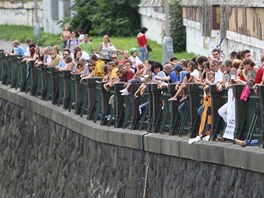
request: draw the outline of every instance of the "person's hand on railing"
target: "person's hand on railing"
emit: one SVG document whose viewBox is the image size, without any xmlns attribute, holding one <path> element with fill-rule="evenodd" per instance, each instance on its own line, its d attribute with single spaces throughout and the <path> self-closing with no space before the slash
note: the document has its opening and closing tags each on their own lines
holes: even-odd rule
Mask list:
<svg viewBox="0 0 264 198">
<path fill-rule="evenodd" d="M 221 92 L 223 89 L 223 84 L 218 84 L 216 85 L 217 91 Z"/>
</svg>

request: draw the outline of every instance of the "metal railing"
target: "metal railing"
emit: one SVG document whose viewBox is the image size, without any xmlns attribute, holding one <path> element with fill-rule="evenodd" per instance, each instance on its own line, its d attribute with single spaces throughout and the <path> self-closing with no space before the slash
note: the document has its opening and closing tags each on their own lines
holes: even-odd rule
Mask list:
<svg viewBox="0 0 264 198">
<path fill-rule="evenodd" d="M 200 102 L 203 96 L 203 90 L 197 84 L 188 84 L 187 91 L 188 98 L 185 102 L 185 110 L 182 116 L 178 111 L 178 107 L 183 104 L 179 100 L 169 102 L 168 98 L 175 94 L 175 84 L 171 84 L 168 88 L 158 89 L 157 84 L 147 84 L 146 92 L 144 96 L 139 96 L 135 97 L 134 94 L 141 84 L 133 84 L 129 90 L 130 94 L 126 96 L 121 95 L 120 91 L 124 86 L 124 82 L 117 83 L 111 88 L 110 93 L 106 91 L 103 86 L 105 82 L 101 82 L 101 78 L 89 78 L 80 83 L 80 74 L 74 75 L 69 71 L 58 71 L 53 67 L 47 68 L 42 64 L 37 68 L 32 60 L 27 64 L 21 61 L 21 57 L 5 55 L 3 50 L 0 50 L 0 79 L 3 84 L 27 93 L 42 100 L 51 100 L 52 104 L 60 106 L 70 111 L 74 108 L 74 113 L 82 117 L 86 116 L 88 120 L 99 121 L 101 125 L 112 126 L 116 128 L 121 128 L 129 130 L 144 130 L 151 133 L 164 133 L 169 135 L 173 135 L 193 137 L 197 135 L 199 129 L 200 121 L 197 111 L 201 105 Z M 239 99 L 243 88 L 241 85 L 233 85 L 232 87 L 236 101 L 236 109 L 235 138 L 244 139 L 259 139 L 260 144 L 263 145 L 264 119 L 264 86 L 260 86 L 258 95 L 255 95 L 252 89 L 247 103 Z M 218 92 L 215 85 L 210 85 L 209 92 L 211 96 L 212 102 L 211 112 L 212 116 L 211 140 L 215 140 L 219 136 L 223 134 L 225 124 L 218 114 L 218 110 L 227 100 L 227 91 Z"/>
</svg>

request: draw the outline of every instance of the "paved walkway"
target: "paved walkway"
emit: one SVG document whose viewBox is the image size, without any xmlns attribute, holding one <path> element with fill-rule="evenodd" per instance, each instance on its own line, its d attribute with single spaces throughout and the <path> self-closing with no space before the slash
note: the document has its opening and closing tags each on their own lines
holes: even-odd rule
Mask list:
<svg viewBox="0 0 264 198">
<path fill-rule="evenodd" d="M 12 49 L 12 42 L 11 41 L 1 40 L 0 41 L 0 49 L 3 49 L 11 51 Z M 24 44 L 21 45 L 25 48 L 23 49 L 26 49 L 27 46 Z"/>
</svg>

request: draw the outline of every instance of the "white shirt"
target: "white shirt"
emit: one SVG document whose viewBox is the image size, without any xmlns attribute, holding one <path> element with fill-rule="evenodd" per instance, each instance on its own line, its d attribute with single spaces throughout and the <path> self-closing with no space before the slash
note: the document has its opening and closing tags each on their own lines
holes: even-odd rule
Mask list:
<svg viewBox="0 0 264 198">
<path fill-rule="evenodd" d="M 194 71 L 189 74 L 195 78 L 193 79 L 198 79 L 199 77 L 199 72 L 196 68 Z"/>
<path fill-rule="evenodd" d="M 78 40 L 80 45 L 81 42 L 83 42 L 84 36 L 84 34 L 80 34 Z"/>
<path fill-rule="evenodd" d="M 130 56 L 129 59 L 132 63 L 132 68 L 136 68 L 136 63 L 141 60 L 136 56 L 137 57 Z"/>
<path fill-rule="evenodd" d="M 87 52 L 86 52 L 82 50 L 82 54 L 81 58 L 85 59 L 86 61 L 90 59 L 90 58 Z"/>
<path fill-rule="evenodd" d="M 220 69 L 216 72 L 215 73 L 215 78 L 214 83 L 217 83 L 223 79 L 223 74 Z"/>
<path fill-rule="evenodd" d="M 29 57 L 30 57 L 30 51 L 29 46 L 26 50 L 25 54 L 23 55 Z"/>
</svg>

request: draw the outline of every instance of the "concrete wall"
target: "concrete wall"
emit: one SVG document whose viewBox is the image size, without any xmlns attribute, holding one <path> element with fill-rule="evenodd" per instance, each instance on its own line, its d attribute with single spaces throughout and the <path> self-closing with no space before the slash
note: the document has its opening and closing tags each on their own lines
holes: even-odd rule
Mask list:
<svg viewBox="0 0 264 198">
<path fill-rule="evenodd" d="M 0 2 L 0 24 L 18 25 L 33 26 L 34 24 L 34 3 L 33 1 L 29 2 L 1 1 Z M 43 13 L 43 9 L 42 2 L 38 2 L 38 15 L 41 28 L 43 26 L 42 21 Z"/>
<path fill-rule="evenodd" d="M 100 126 L 50 103 L 10 88 L 0 85 L 0 170 L 1 177 L 0 184 L 1 197 L 114 197 L 142 197 L 146 186 L 146 197 L 261 197 L 263 193 L 264 171 L 264 153 L 263 149 L 252 147 L 241 148 L 237 145 L 214 142 L 201 142 L 188 146 L 186 138 L 135 131 L 129 131 Z"/>
</svg>

